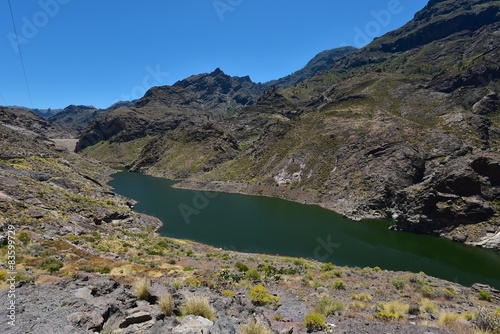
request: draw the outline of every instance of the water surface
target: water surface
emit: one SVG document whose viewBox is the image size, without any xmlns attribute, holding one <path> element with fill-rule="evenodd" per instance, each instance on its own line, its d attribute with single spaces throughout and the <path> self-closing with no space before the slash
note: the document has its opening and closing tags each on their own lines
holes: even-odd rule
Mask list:
<svg viewBox="0 0 500 334">
<path fill-rule="evenodd" d="M 481 282 L 500 288 L 500 252 L 477 248 L 457 243 L 438 237 L 388 231 L 389 221 L 379 220 L 353 221 L 318 206 L 306 205 L 273 198 L 221 193 L 208 193 L 170 188 L 176 182 L 137 173 L 118 172 L 110 183 L 117 193 L 139 201 L 134 210 L 160 218 L 164 222 L 158 233 L 174 238 L 187 239 L 234 251 L 274 254 L 312 258 L 337 264 L 362 267 L 367 266 L 393 270 L 420 272 L 466 285 Z"/>
</svg>

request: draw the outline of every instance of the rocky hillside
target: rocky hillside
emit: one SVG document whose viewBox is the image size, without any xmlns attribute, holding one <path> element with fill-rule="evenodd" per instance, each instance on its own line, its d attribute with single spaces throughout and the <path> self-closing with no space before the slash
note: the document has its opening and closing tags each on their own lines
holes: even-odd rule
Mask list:
<svg viewBox="0 0 500 334">
<path fill-rule="evenodd" d="M 301 69 L 287 76 L 277 80 L 273 80 L 265 83 L 266 87 L 274 86 L 280 89 L 284 89 L 298 84 L 312 77 L 322 71 L 325 71 L 330 69 L 335 61 L 358 50 L 353 47 L 342 47 L 324 51 L 318 54 L 312 59 Z"/>
<path fill-rule="evenodd" d="M 51 123 L 59 124 L 77 131 L 83 130 L 89 123 L 100 115 L 107 112 L 106 110 L 101 110 L 96 108 L 92 106 L 82 106 L 70 105 L 62 110 L 62 111 L 48 118 L 48 121 L 53 122 Z"/>
<path fill-rule="evenodd" d="M 179 186 L 269 195 L 318 204 L 354 218 L 377 217 L 395 217 L 396 229 L 424 233 L 440 234 L 458 241 L 500 249 L 499 193 L 500 157 L 499 42 L 499 1 L 431 1 L 405 26 L 378 39 L 359 51 L 336 60 L 328 70 L 300 83 L 282 90 L 271 87 L 232 117 L 220 120 L 202 116 L 203 101 L 188 102 L 183 94 L 175 94 L 169 99 L 160 97 L 162 91 L 170 93 L 200 78 L 196 76 L 182 84 L 150 90 L 133 111 L 126 111 L 126 117 L 100 119 L 88 128 L 79 145 L 86 155 L 155 175 L 186 180 Z M 196 107 L 197 112 L 175 107 L 176 116 L 157 115 L 165 108 L 172 108 L 169 101 Z"/>
<path fill-rule="evenodd" d="M 49 138 L 72 138 L 78 134 L 74 131 L 65 127 L 51 122 L 35 114 L 30 110 L 26 108 L 10 107 L 6 107 L 0 106 L 0 124 L 13 130 L 22 133 L 31 137 L 36 137 L 48 139 Z"/>
<path fill-rule="evenodd" d="M 0 126 L 0 250 L 0 298 L 7 305 L 0 309 L 1 333 L 65 334 L 106 333 L 207 333 L 220 334 L 329 332 L 333 327 L 336 333 L 477 333 L 497 333 L 500 316 L 500 291 L 478 283 L 470 288 L 434 278 L 424 274 L 398 273 L 376 268 L 352 268 L 303 259 L 254 254 L 243 254 L 190 242 L 162 237 L 154 233 L 161 223 L 156 219 L 131 211 L 135 203 L 114 193 L 106 184 L 112 171 L 102 164 L 86 159 L 59 146 L 47 138 L 42 127 L 34 126 L 31 114 L 17 113 L 6 118 L 4 109 L 4 118 Z M 203 128 L 198 135 L 216 130 Z M 15 262 L 9 255 L 15 252 Z M 21 125 L 32 125 L 29 130 Z"/>
</svg>

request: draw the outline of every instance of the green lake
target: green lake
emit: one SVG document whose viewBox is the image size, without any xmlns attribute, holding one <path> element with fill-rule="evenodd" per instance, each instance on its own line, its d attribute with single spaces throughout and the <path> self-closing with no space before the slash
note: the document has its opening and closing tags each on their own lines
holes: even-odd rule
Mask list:
<svg viewBox="0 0 500 334">
<path fill-rule="evenodd" d="M 500 252 L 471 247 L 438 237 L 389 231 L 390 221 L 372 220 L 357 222 L 317 206 L 305 205 L 273 198 L 221 193 L 210 193 L 170 188 L 176 182 L 137 173 L 120 172 L 113 175 L 111 183 L 117 193 L 138 201 L 134 211 L 148 214 L 161 219 L 163 225 L 158 232 L 165 236 L 196 241 L 225 249 L 243 252 L 275 254 L 328 261 L 339 265 L 380 267 L 388 270 L 420 272 L 466 285 L 478 282 L 500 288 Z"/>
</svg>

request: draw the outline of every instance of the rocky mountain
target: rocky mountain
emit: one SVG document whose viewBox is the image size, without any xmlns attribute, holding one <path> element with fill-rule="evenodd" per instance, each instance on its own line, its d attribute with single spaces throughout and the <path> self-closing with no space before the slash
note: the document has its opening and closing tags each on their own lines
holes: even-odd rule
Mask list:
<svg viewBox="0 0 500 334">
<path fill-rule="evenodd" d="M 347 46 L 324 51 L 318 54 L 312 59 L 301 69 L 285 77 L 275 80 L 270 81 L 265 83 L 266 86 L 274 86 L 280 89 L 287 88 L 298 84 L 305 80 L 310 78 L 322 71 L 325 71 L 330 69 L 335 61 L 356 51 L 356 48 Z"/>
<path fill-rule="evenodd" d="M 48 122 L 49 121 L 53 123 L 62 125 L 69 128 L 79 131 L 83 130 L 92 120 L 96 118 L 100 115 L 105 113 L 108 111 L 104 110 L 98 109 L 92 106 L 74 105 L 70 105 L 62 110 L 62 111 L 48 118 Z"/>
<path fill-rule="evenodd" d="M 326 70 L 296 85 L 283 89 L 269 88 L 258 98 L 239 98 L 241 109 L 230 118 L 199 117 L 220 105 L 228 106 L 228 99 L 216 100 L 224 90 L 220 72 L 193 77 L 170 87 L 151 89 L 127 116 L 135 121 L 129 123 L 124 117 L 99 119 L 86 132 L 79 144 L 79 149 L 94 145 L 86 150 L 86 154 L 151 174 L 186 180 L 180 186 L 264 194 L 319 204 L 353 218 L 378 217 L 395 217 L 396 229 L 445 235 L 456 240 L 499 248 L 499 199 L 500 189 L 495 175 L 499 174 L 500 105 L 499 100 L 499 5 L 497 1 L 431 1 L 405 26 L 375 40 L 363 49 L 338 59 Z M 120 154 L 120 160 L 111 152 L 119 146 L 123 152 L 129 146 L 134 148 L 134 154 Z M 198 80 L 208 78 L 212 81 L 221 80 L 216 88 L 208 89 Z M 197 87 L 196 103 L 183 89 Z M 176 116 L 158 116 L 152 111 L 165 114 L 162 108 L 175 110 Z M 202 102 L 208 96 L 212 97 L 211 102 Z M 250 81 L 239 78 L 241 85 Z M 156 125 L 138 126 L 141 122 Z"/>
<path fill-rule="evenodd" d="M 42 117 L 46 119 L 53 116 L 62 111 L 62 109 L 50 109 L 52 108 L 44 109 L 40 109 L 36 108 L 38 109 L 31 109 L 31 111 L 37 115 Z"/>
</svg>

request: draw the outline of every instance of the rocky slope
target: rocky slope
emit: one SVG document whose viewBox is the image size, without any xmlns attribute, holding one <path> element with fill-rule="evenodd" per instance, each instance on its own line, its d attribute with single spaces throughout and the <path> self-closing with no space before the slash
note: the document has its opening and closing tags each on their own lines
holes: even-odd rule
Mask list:
<svg viewBox="0 0 500 334">
<path fill-rule="evenodd" d="M 82 106 L 70 105 L 62 110 L 62 111 L 48 118 L 48 121 L 53 122 L 51 123 L 59 124 L 77 131 L 83 130 L 89 123 L 100 115 L 107 112 L 106 110 L 101 110 L 96 108 L 92 106 Z"/>
<path fill-rule="evenodd" d="M 405 26 L 378 39 L 359 51 L 336 60 L 329 69 L 284 90 L 269 87 L 260 97 L 231 117 L 219 121 L 209 116 L 214 105 L 205 113 L 202 100 L 191 101 L 196 95 L 174 94 L 164 98 L 160 92 L 172 92 L 199 78 L 195 77 L 176 87 L 156 88 L 150 91 L 132 111 L 122 111 L 126 116 L 102 118 L 89 127 L 79 144 L 79 150 L 87 147 L 85 154 L 151 174 L 185 180 L 180 186 L 270 195 L 319 204 L 353 218 L 378 217 L 395 217 L 396 229 L 443 235 L 458 241 L 500 249 L 499 188 L 496 176 L 499 172 L 500 108 L 499 91 L 499 1 L 476 0 L 472 1 L 431 1 Z M 176 114 L 158 115 L 170 103 L 178 105 L 186 102 L 186 109 L 175 107 Z M 205 87 L 193 85 L 203 94 L 218 96 Z M 113 150 L 135 153 L 114 155 Z M 221 90 L 217 83 L 211 90 Z"/>
<path fill-rule="evenodd" d="M 280 89 L 284 89 L 298 84 L 312 77 L 322 71 L 325 71 L 330 69 L 335 61 L 358 50 L 352 47 L 342 47 L 324 51 L 318 54 L 312 59 L 301 69 L 285 77 L 267 82 L 264 84 L 269 87 L 274 86 Z"/>
</svg>

